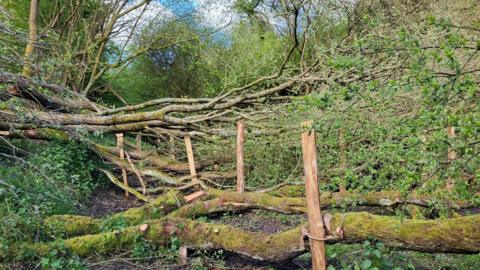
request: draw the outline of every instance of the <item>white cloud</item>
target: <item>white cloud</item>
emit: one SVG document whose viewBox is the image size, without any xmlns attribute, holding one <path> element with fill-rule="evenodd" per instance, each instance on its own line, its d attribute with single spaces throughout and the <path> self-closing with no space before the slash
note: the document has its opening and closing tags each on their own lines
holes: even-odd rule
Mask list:
<svg viewBox="0 0 480 270">
<path fill-rule="evenodd" d="M 138 33 L 146 26 L 150 24 L 162 24 L 168 21 L 176 18 L 176 16 L 172 10 L 174 6 L 168 6 L 163 5 L 158 1 L 153 0 L 147 7 L 145 11 L 143 11 L 143 6 L 124 16 L 116 22 L 114 33 L 110 38 L 119 46 L 123 46 L 127 41 L 131 42 L 128 38 L 136 23 L 134 31 Z M 193 0 L 195 4 L 195 14 L 189 14 L 191 15 L 195 15 L 204 26 L 214 29 L 221 29 L 221 31 L 228 31 L 234 24 L 240 20 L 240 16 L 234 11 L 233 7 L 235 0 Z M 124 9 L 125 10 L 137 4 L 143 0 L 135 0 L 128 4 Z M 138 22 L 136 22 L 137 18 L 141 15 L 141 16 Z"/>
<path fill-rule="evenodd" d="M 238 16 L 233 9 L 234 0 L 196 0 L 197 6 L 197 11 L 201 18 L 203 23 L 209 27 L 216 28 L 222 28 L 226 26 L 230 23 L 233 23 L 239 20 Z"/>
<path fill-rule="evenodd" d="M 117 45 L 122 46 L 127 42 L 131 42 L 128 39 L 133 29 L 134 33 L 139 33 L 141 30 L 143 28 L 152 22 L 160 24 L 172 19 L 176 17 L 173 12 L 172 12 L 166 7 L 156 1 L 152 1 L 145 7 L 143 6 L 134 10 L 118 20 L 115 25 L 114 30 L 115 34 L 111 36 L 111 40 L 113 40 Z M 141 0 L 135 0 L 130 3 L 124 7 L 124 11 L 138 4 Z"/>
</svg>

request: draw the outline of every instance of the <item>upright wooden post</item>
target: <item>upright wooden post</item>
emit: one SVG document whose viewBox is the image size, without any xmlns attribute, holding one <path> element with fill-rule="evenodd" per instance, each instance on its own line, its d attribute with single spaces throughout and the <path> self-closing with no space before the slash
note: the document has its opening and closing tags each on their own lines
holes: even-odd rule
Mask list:
<svg viewBox="0 0 480 270">
<path fill-rule="evenodd" d="M 346 146 L 343 127 L 342 129 L 341 127 L 339 130 L 338 136 L 339 142 L 339 149 L 340 159 L 339 157 L 340 164 L 340 168 L 342 177 L 342 181 L 340 184 L 340 192 L 346 192 L 345 182 L 342 182 L 345 181 L 346 163 Z"/>
<path fill-rule="evenodd" d="M 237 123 L 237 142 L 236 146 L 237 150 L 236 149 L 237 155 L 237 162 L 236 166 L 237 176 L 237 183 L 236 188 L 238 193 L 243 193 L 245 189 L 245 185 L 244 164 L 244 149 L 245 133 L 244 128 L 245 130 L 245 125 L 244 120 L 239 120 Z"/>
<path fill-rule="evenodd" d="M 448 157 L 449 161 L 452 161 L 456 159 L 456 151 L 451 148 L 449 148 L 448 151 Z M 452 139 L 455 138 L 455 127 L 448 127 L 447 130 L 447 134 L 448 138 Z"/>
<path fill-rule="evenodd" d="M 179 249 L 179 264 L 180 266 L 184 266 L 188 264 L 188 250 L 186 246 L 181 246 Z"/>
<path fill-rule="evenodd" d="M 198 181 L 193 154 L 193 150 L 192 146 L 191 139 L 190 135 L 187 132 L 184 137 L 187 154 L 188 161 L 189 165 L 190 173 L 192 178 L 192 182 L 194 182 Z"/>
<path fill-rule="evenodd" d="M 174 160 L 176 159 L 175 152 L 175 139 L 171 134 L 169 137 L 169 154 L 170 158 Z"/>
<path fill-rule="evenodd" d="M 136 147 L 138 151 L 141 151 L 142 149 L 142 135 L 137 135 L 136 138 Z"/>
<path fill-rule="evenodd" d="M 119 150 L 119 155 L 120 159 L 124 160 L 125 159 L 124 144 L 124 138 L 123 133 L 118 133 L 116 134 L 117 142 L 117 147 Z M 128 180 L 126 171 L 123 167 L 122 169 L 122 173 L 123 181 L 125 186 L 128 187 Z M 125 191 L 125 196 L 128 197 L 129 197 L 129 195 L 128 191 Z"/>
<path fill-rule="evenodd" d="M 448 158 L 448 162 L 451 163 L 452 161 L 456 159 L 457 154 L 455 150 L 453 148 L 449 147 L 447 156 Z M 451 126 L 447 128 L 447 136 L 450 140 L 451 139 L 455 138 L 455 127 Z M 447 184 L 446 186 L 447 190 L 452 191 L 454 187 L 455 184 L 454 180 L 450 177 L 448 177 Z"/>
<path fill-rule="evenodd" d="M 312 256 L 312 270 L 326 270 L 326 264 L 325 247 L 324 240 L 325 236 L 323 219 L 321 213 L 319 192 L 317 176 L 317 164 L 316 151 L 315 132 L 313 128 L 313 121 L 307 121 L 302 123 L 302 127 L 303 131 L 302 136 L 302 147 L 304 166 L 305 187 L 307 203 L 307 209 L 309 229 L 310 244 Z"/>
</svg>

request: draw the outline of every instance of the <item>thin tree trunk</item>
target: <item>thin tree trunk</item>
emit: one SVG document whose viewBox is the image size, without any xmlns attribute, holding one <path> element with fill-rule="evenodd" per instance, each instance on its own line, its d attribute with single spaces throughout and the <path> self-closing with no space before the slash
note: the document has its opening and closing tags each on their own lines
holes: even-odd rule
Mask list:
<svg viewBox="0 0 480 270">
<path fill-rule="evenodd" d="M 32 59 L 36 41 L 37 41 L 38 27 L 38 18 L 39 4 L 40 0 L 31 0 L 29 20 L 29 40 L 26 47 L 24 57 L 24 64 L 23 68 L 22 75 L 26 77 L 31 77 L 33 74 Z"/>
</svg>

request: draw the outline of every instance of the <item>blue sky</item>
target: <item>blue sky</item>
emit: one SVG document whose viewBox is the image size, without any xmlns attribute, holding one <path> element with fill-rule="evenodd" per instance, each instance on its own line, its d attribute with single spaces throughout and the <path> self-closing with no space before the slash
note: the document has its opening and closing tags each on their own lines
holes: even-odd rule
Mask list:
<svg viewBox="0 0 480 270">
<path fill-rule="evenodd" d="M 173 13 L 177 16 L 181 17 L 187 15 L 185 14 L 190 14 L 196 10 L 198 6 L 197 1 L 195 0 L 156 0 L 157 2 L 166 7 Z"/>
<path fill-rule="evenodd" d="M 235 21 L 235 13 L 231 10 L 232 5 L 235 0 L 153 0 L 149 5 L 145 11 L 141 8 L 137 9 L 120 20 L 118 25 L 123 25 L 116 36 L 112 38 L 115 43 L 121 44 L 128 40 L 126 39 L 135 21 L 134 18 L 142 13 L 142 16 L 137 27 L 147 26 L 149 22 L 156 21 L 160 23 L 167 21 L 174 18 L 188 21 L 195 18 L 195 22 L 202 22 L 199 27 L 204 27 L 212 29 L 223 29 L 217 33 L 224 33 L 224 27 L 228 25 L 231 21 Z M 128 4 L 134 5 L 142 0 L 133 0 Z M 128 24 L 121 24 L 122 21 L 130 21 Z"/>
</svg>

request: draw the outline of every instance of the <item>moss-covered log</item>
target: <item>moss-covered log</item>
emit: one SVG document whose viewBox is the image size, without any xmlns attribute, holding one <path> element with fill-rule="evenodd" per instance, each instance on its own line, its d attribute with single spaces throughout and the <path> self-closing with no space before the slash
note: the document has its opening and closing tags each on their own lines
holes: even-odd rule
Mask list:
<svg viewBox="0 0 480 270">
<path fill-rule="evenodd" d="M 118 231 L 84 236 L 68 239 L 64 241 L 66 247 L 76 254 L 83 256 L 88 256 L 94 253 L 101 254 L 106 254 L 123 249 L 129 249 L 134 241 L 141 235 L 147 240 L 156 245 L 161 246 L 167 245 L 171 236 L 176 236 L 183 245 L 196 249 L 221 249 L 229 251 L 259 260 L 279 261 L 291 258 L 307 251 L 302 226 L 276 234 L 267 234 L 250 232 L 224 225 L 203 223 L 187 219 L 175 218 L 164 218 L 166 219 L 144 222 L 149 226 L 133 226 Z M 340 242 L 350 243 L 363 241 L 372 237 L 384 242 L 388 246 L 397 248 L 428 252 L 440 252 L 472 254 L 480 252 L 480 215 L 469 216 L 450 219 L 428 220 L 402 219 L 395 217 L 378 216 L 367 213 L 348 213 L 333 215 L 326 224 L 327 228 L 331 228 L 329 243 Z M 41 244 L 27 244 L 1 255 L 17 257 L 19 252 L 34 252 L 43 255 L 50 251 L 55 243 L 43 243 Z M 337 228 L 341 228 L 342 236 L 332 235 L 332 231 L 341 231 Z"/>
<path fill-rule="evenodd" d="M 46 219 L 44 224 L 51 226 L 54 224 L 56 235 L 61 235 L 62 230 L 65 230 L 67 236 L 98 233 L 101 224 L 110 224 L 115 220 L 124 217 L 128 225 L 135 225 L 139 224 L 145 220 L 156 218 L 167 215 L 171 217 L 190 218 L 228 211 L 241 211 L 249 209 L 262 209 L 287 214 L 294 214 L 305 213 L 306 209 L 306 203 L 304 198 L 275 197 L 265 193 L 257 193 L 253 192 L 243 193 L 230 192 L 211 189 L 205 197 L 203 201 L 199 201 L 179 208 L 179 206 L 184 205 L 183 201 L 176 202 L 173 198 L 181 200 L 182 196 L 177 193 L 170 193 L 159 197 L 152 203 L 139 208 L 133 208 L 125 212 L 108 217 L 103 220 L 86 217 L 65 215 L 66 216 L 53 216 Z M 321 193 L 321 199 L 322 207 L 328 208 L 356 206 L 368 206 L 387 207 L 394 206 L 399 203 L 403 203 L 396 192 L 376 192 L 369 194 L 341 193 Z M 155 211 L 159 206 L 162 210 L 159 216 L 150 214 Z M 103 226 L 105 231 L 109 226 Z"/>
<path fill-rule="evenodd" d="M 38 128 L 40 129 L 35 129 L 15 130 L 15 129 L 7 131 L 0 131 L 0 136 L 15 139 L 25 139 L 46 140 L 52 140 L 67 141 L 71 139 L 68 133 L 63 131 L 58 130 L 49 128 Z"/>
<path fill-rule="evenodd" d="M 171 213 L 169 216 L 173 217 L 194 218 L 199 216 L 222 212 L 233 211 L 239 211 L 249 209 L 261 209 L 268 210 L 285 214 L 291 214 L 306 213 L 306 206 L 305 199 L 301 198 L 282 198 L 273 196 L 263 193 L 247 193 L 227 192 L 213 189 L 208 192 L 206 198 L 211 200 L 201 201 L 196 201 L 195 203 L 187 205 Z"/>
<path fill-rule="evenodd" d="M 435 201 L 432 197 L 414 192 L 404 195 L 400 192 L 396 191 L 385 191 L 365 193 L 360 193 L 353 191 L 349 192 L 321 192 L 321 200 L 328 205 L 341 204 L 355 204 L 366 206 L 393 206 L 403 204 L 408 204 L 426 207 L 431 207 Z M 281 197 L 305 197 L 305 191 L 303 186 L 284 186 L 269 192 L 270 195 Z M 479 203 L 472 200 L 445 200 L 443 204 L 451 209 L 458 210 L 480 207 Z"/>
<path fill-rule="evenodd" d="M 162 217 L 184 205 L 185 201 L 182 195 L 175 191 L 171 191 L 138 208 L 132 208 L 124 212 L 119 213 L 100 219 L 85 216 L 67 215 L 54 215 L 49 217 L 44 220 L 44 227 L 47 234 L 52 237 L 69 237 L 90 234 L 96 234 L 105 231 L 111 231 L 117 226 L 131 226 L 139 224 L 150 219 L 157 219 Z"/>
</svg>

